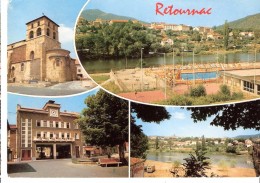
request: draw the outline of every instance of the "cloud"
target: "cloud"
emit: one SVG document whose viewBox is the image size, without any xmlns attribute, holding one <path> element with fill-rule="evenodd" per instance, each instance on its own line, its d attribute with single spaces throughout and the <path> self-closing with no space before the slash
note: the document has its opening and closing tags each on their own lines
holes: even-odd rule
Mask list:
<svg viewBox="0 0 260 183">
<path fill-rule="evenodd" d="M 67 27 L 63 24 L 60 24 L 59 31 L 59 41 L 62 43 L 68 43 L 73 41 L 74 39 L 74 32 L 73 28 L 69 27 Z"/>
<path fill-rule="evenodd" d="M 174 119 L 178 119 L 182 120 L 186 118 L 185 115 L 185 113 L 179 112 L 175 112 L 172 114 Z"/>
</svg>

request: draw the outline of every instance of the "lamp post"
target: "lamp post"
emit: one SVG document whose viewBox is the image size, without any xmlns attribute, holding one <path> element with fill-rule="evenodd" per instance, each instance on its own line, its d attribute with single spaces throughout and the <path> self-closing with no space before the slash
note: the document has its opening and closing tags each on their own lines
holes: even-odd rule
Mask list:
<svg viewBox="0 0 260 183">
<path fill-rule="evenodd" d="M 256 65 L 255 67 L 256 62 L 257 52 L 255 48 L 255 54 L 254 67 L 254 88 L 255 90 L 255 87 L 257 92 L 256 81 Z"/>
<path fill-rule="evenodd" d="M 174 87 L 175 81 L 175 64 L 174 51 L 174 47 L 173 49 L 173 82 L 172 87 Z"/>
<path fill-rule="evenodd" d="M 223 65 L 224 73 L 224 78 L 223 76 L 224 83 L 225 85 L 225 66 L 226 54 L 224 52 L 224 67 Z"/>
<path fill-rule="evenodd" d="M 165 89 L 164 94 L 165 100 L 167 97 L 167 92 L 166 94 L 167 86 L 167 80 L 166 75 L 167 77 L 166 72 L 166 53 L 153 52 L 149 52 L 149 54 L 162 54 L 164 57 L 164 63 L 165 77 Z"/>
<path fill-rule="evenodd" d="M 195 85 L 195 74 L 194 61 L 195 60 L 194 55 L 194 50 L 192 50 L 193 54 L 193 85 Z"/>
<path fill-rule="evenodd" d="M 141 91 L 143 91 L 143 65 L 142 61 L 143 51 L 144 48 L 141 48 Z"/>
</svg>

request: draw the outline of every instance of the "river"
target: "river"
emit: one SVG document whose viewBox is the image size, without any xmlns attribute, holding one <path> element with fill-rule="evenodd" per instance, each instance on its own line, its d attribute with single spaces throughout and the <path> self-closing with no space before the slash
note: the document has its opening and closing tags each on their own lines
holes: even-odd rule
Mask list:
<svg viewBox="0 0 260 183">
<path fill-rule="evenodd" d="M 111 69 L 115 70 L 119 70 L 127 68 L 131 68 L 140 67 L 140 59 L 128 59 L 127 61 L 124 59 L 119 59 L 117 60 L 113 59 L 109 59 L 107 60 L 103 60 L 81 61 L 83 66 L 89 74 L 110 72 Z M 255 61 L 255 57 L 254 53 L 246 54 L 248 53 L 230 53 L 225 55 L 226 60 L 225 63 L 253 62 Z M 208 63 L 212 62 L 216 63 L 218 61 L 221 63 L 225 62 L 224 61 L 224 55 L 219 55 L 219 56 L 216 54 L 212 55 L 195 55 L 194 58 L 195 63 Z M 145 67 L 156 67 L 162 65 L 164 65 L 164 59 L 162 55 L 158 55 L 156 56 L 147 58 L 143 58 L 144 66 Z M 187 64 L 192 63 L 194 57 L 190 56 L 175 56 L 174 59 L 175 64 Z M 165 60 L 167 65 L 171 64 L 172 66 L 173 62 L 173 58 L 171 54 L 167 55 Z M 260 60 L 260 53 L 257 53 L 256 58 L 257 62 L 259 62 Z M 219 59 L 216 58 L 219 57 Z"/>
<path fill-rule="evenodd" d="M 211 154 L 205 154 L 207 155 L 205 156 L 210 158 L 210 162 L 214 165 L 218 165 L 220 162 L 224 162 L 228 164 L 228 165 L 232 165 L 232 163 L 235 167 L 246 168 L 253 168 L 252 157 L 248 155 L 239 155 L 227 154 L 213 153 Z M 182 163 L 186 162 L 182 159 L 190 157 L 189 156 L 189 153 L 169 152 L 149 152 L 146 159 L 151 160 L 163 162 L 172 162 L 177 161 L 181 163 Z"/>
</svg>

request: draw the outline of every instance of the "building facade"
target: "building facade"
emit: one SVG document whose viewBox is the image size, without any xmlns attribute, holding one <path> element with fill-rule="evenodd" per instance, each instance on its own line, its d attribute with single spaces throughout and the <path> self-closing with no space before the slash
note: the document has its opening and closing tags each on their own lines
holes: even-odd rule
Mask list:
<svg viewBox="0 0 260 183">
<path fill-rule="evenodd" d="M 224 71 L 226 72 L 222 71 L 221 73 L 223 77 L 224 83 L 230 86 L 231 86 L 231 88 L 240 90 L 241 91 L 254 95 L 260 95 L 260 69 L 242 69 L 244 70 Z"/>
<path fill-rule="evenodd" d="M 7 130 L 8 142 L 7 144 L 8 148 L 8 161 L 16 161 L 17 159 L 17 129 L 16 125 L 9 125 L 9 122 L 8 125 L 8 132 Z"/>
<path fill-rule="evenodd" d="M 42 109 L 25 108 L 17 104 L 17 157 L 18 161 L 29 160 L 53 159 L 72 158 L 80 158 L 83 154 L 83 145 L 81 133 L 78 125 L 75 120 L 78 119 L 79 115 L 78 113 L 68 112 L 64 111 L 63 113 L 60 109 L 61 108 L 60 104 L 56 104 L 55 101 L 49 100 L 43 107 Z"/>
<path fill-rule="evenodd" d="M 58 31 L 59 25 L 46 16 L 45 15 L 26 23 L 26 39 L 15 43 L 10 44 L 7 49 L 8 57 L 8 81 L 11 82 L 27 83 L 40 81 L 59 82 L 71 81 L 76 79 L 76 73 L 75 60 L 70 57 L 70 52 L 67 50 L 61 48 L 61 44 L 59 41 L 59 33 Z"/>
</svg>

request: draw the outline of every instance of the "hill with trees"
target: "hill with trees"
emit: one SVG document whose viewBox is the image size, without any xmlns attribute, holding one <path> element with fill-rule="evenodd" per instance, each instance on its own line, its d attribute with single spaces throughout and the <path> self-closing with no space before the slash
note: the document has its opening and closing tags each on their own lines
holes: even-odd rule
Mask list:
<svg viewBox="0 0 260 183">
<path fill-rule="evenodd" d="M 82 16 L 83 18 L 88 20 L 89 21 L 93 21 L 97 19 L 98 18 L 102 19 L 103 20 L 110 20 L 114 19 L 123 20 L 137 20 L 134 18 L 125 16 L 121 16 L 110 13 L 106 13 L 100 10 L 96 9 L 86 9 L 88 10 L 84 10 L 81 14 L 81 18 Z"/>
<path fill-rule="evenodd" d="M 252 15 L 230 22 L 228 22 L 230 28 L 235 29 L 248 30 L 252 29 L 250 30 L 259 30 L 260 28 L 260 13 Z M 224 25 L 223 25 L 216 27 L 219 29 L 223 29 Z"/>
</svg>

